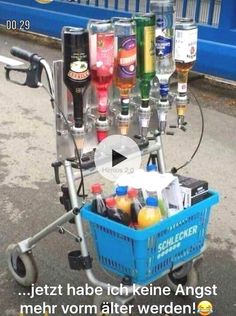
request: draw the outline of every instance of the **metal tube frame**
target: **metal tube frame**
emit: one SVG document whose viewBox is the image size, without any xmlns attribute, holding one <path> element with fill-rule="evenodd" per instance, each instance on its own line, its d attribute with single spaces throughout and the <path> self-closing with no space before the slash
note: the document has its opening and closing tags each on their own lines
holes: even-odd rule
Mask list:
<svg viewBox="0 0 236 316">
<path fill-rule="evenodd" d="M 24 253 L 29 252 L 35 247 L 37 243 L 46 237 L 53 232 L 59 229 L 61 225 L 65 224 L 72 219 L 75 218 L 75 222 L 79 238 L 80 239 L 81 251 L 83 257 L 88 257 L 89 253 L 83 228 L 82 219 L 80 212 L 76 212 L 73 210 L 78 210 L 82 205 L 83 201 L 78 197 L 76 188 L 75 181 L 80 179 L 80 173 L 74 173 L 74 171 L 71 162 L 67 160 L 63 162 L 72 208 L 72 210 L 68 212 L 44 228 L 39 232 L 33 236 L 18 243 L 16 247 L 16 251 L 19 255 Z M 150 145 L 148 148 L 143 151 L 143 155 L 144 155 L 156 152 L 159 165 L 160 172 L 165 173 L 165 168 L 164 155 L 163 153 L 161 136 L 158 136 L 154 144 Z M 99 286 L 106 290 L 109 286 L 118 289 L 118 286 L 111 286 L 103 282 L 98 280 L 94 275 L 91 268 L 85 270 L 87 278 L 94 286 Z M 49 66 L 44 59 L 42 65 L 46 72 L 48 80 L 49 86 L 49 93 L 51 97 L 51 101 L 54 102 L 55 94 L 51 70 Z M 127 286 L 124 290 L 119 297 L 120 301 L 126 303 L 132 298 L 133 286 Z M 91 175 L 96 172 L 95 168 L 85 172 L 85 176 Z M 127 292 L 129 293 L 127 298 Z"/>
</svg>

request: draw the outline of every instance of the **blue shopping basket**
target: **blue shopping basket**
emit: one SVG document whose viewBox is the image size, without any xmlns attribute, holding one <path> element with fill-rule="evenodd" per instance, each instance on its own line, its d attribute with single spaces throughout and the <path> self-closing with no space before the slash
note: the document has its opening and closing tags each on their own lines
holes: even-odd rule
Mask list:
<svg viewBox="0 0 236 316">
<path fill-rule="evenodd" d="M 122 277 L 127 276 L 131 277 L 133 282 L 139 284 L 144 285 L 150 283 L 168 273 L 174 267 L 184 263 L 200 255 L 204 248 L 211 207 L 219 202 L 219 197 L 217 193 L 211 191 L 206 199 L 151 227 L 143 230 L 136 230 L 115 222 L 96 214 L 91 211 L 91 205 L 86 205 L 82 210 L 82 217 L 89 222 L 99 262 L 104 268 Z"/>
</svg>

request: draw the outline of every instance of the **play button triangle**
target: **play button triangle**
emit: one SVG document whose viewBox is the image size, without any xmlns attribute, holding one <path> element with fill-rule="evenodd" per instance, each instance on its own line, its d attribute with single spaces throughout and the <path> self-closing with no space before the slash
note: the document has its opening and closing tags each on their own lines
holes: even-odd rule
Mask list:
<svg viewBox="0 0 236 316">
<path fill-rule="evenodd" d="M 112 150 L 112 167 L 114 167 L 127 159 L 128 158 L 118 152 L 114 150 Z"/>
</svg>

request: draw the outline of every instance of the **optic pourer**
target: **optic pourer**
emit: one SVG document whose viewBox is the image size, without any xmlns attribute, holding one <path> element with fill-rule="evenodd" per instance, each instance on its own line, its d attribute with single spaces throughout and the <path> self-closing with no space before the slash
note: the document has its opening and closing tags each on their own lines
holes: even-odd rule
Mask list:
<svg viewBox="0 0 236 316">
<path fill-rule="evenodd" d="M 185 121 L 185 116 L 187 108 L 187 106 L 189 102 L 187 95 L 182 96 L 178 95 L 176 98 L 176 102 L 177 118 L 177 123 L 179 128 L 181 128 L 186 124 Z"/>
<path fill-rule="evenodd" d="M 167 121 L 167 117 L 168 111 L 170 107 L 169 101 L 167 100 L 159 100 L 157 104 L 158 123 L 158 128 L 160 133 L 163 134 L 166 132 Z"/>
<path fill-rule="evenodd" d="M 151 114 L 151 110 L 150 106 L 146 107 L 144 107 L 141 105 L 139 109 L 139 118 L 140 134 L 142 139 L 146 139 L 147 138 L 148 130 L 150 122 Z"/>
</svg>

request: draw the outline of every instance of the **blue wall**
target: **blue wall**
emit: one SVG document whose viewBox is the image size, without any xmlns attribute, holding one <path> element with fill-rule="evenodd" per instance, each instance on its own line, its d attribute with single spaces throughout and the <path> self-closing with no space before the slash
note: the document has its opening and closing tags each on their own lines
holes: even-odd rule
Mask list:
<svg viewBox="0 0 236 316">
<path fill-rule="evenodd" d="M 114 16 L 130 16 L 131 14 L 127 12 L 81 4 L 60 0 L 54 0 L 52 3 L 44 5 L 38 3 L 34 0 L 12 0 L 4 1 L 0 0 L 0 23 L 6 26 L 6 21 L 14 19 L 18 21 L 23 20 L 30 20 L 31 24 L 31 31 L 40 33 L 56 37 L 60 37 L 61 28 L 65 25 L 70 25 L 86 27 L 89 18 L 101 18 L 105 19 Z M 221 77 L 232 80 L 236 80 L 236 0 L 222 0 L 222 4 L 218 26 L 211 25 L 212 19 L 214 12 L 214 6 L 215 0 L 210 0 L 208 20 L 208 24 L 199 24 L 199 41 L 198 60 L 195 67 L 195 70 L 203 73 Z M 201 5 L 201 0 L 196 0 L 195 17 L 198 22 L 199 20 Z M 182 9 L 183 15 L 187 15 L 187 8 L 188 0 L 183 0 L 183 5 Z M 124 4 L 127 10 L 130 8 L 126 5 L 130 2 L 125 0 Z M 146 4 L 147 11 L 150 0 L 146 0 Z M 103 5 L 108 6 L 109 1 L 104 1 Z M 140 0 L 135 0 L 134 4 L 140 3 Z M 115 0 L 113 4 L 117 5 L 119 1 Z"/>
</svg>

